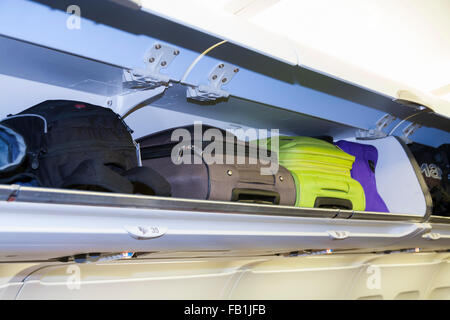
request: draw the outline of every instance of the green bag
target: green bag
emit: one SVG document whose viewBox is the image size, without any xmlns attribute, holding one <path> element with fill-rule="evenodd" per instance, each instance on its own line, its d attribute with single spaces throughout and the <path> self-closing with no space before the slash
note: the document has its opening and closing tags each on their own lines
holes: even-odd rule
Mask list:
<svg viewBox="0 0 450 320">
<path fill-rule="evenodd" d="M 341 208 L 361 211 L 365 210 L 365 198 L 364 191 L 360 183 L 352 178 L 350 172 L 356 157 L 346 153 L 336 146 L 325 141 L 314 138 L 306 137 L 298 137 L 280 136 L 278 155 L 280 164 L 288 169 L 293 175 L 296 184 L 297 198 L 295 206 L 302 207 Z M 271 150 L 271 138 L 258 142 L 262 145 L 267 144 L 267 148 Z"/>
</svg>

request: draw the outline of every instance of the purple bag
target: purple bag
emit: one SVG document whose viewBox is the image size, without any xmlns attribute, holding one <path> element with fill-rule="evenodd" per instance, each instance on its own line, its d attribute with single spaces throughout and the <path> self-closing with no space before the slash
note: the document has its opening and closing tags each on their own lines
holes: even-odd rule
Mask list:
<svg viewBox="0 0 450 320">
<path fill-rule="evenodd" d="M 375 175 L 375 170 L 378 158 L 378 151 L 374 146 L 341 140 L 335 144 L 340 148 L 347 153 L 355 156 L 355 161 L 352 168 L 351 173 L 352 178 L 360 182 L 364 190 L 366 199 L 366 211 L 383 212 L 389 212 L 388 208 L 377 191 Z"/>
</svg>

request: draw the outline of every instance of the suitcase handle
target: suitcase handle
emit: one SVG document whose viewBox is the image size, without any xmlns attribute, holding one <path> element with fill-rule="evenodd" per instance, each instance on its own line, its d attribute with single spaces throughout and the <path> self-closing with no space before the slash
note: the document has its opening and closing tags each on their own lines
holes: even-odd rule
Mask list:
<svg viewBox="0 0 450 320">
<path fill-rule="evenodd" d="M 278 205 L 280 202 L 280 196 L 278 192 L 256 189 L 238 188 L 234 188 L 232 191 L 231 201 L 244 202 L 260 203 L 267 204 L 273 204 Z"/>
<path fill-rule="evenodd" d="M 316 208 L 334 208 L 339 209 L 352 210 L 353 208 L 352 202 L 350 200 L 346 199 L 327 197 L 317 197 L 315 201 L 314 206 Z"/>
</svg>

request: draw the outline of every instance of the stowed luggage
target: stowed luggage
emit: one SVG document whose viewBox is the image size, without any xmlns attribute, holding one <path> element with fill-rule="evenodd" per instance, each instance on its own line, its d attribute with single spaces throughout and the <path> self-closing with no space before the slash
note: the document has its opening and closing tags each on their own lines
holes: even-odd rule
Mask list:
<svg viewBox="0 0 450 320">
<path fill-rule="evenodd" d="M 200 137 L 196 137 L 197 130 L 195 125 L 169 129 L 139 139 L 140 150 L 133 141 L 130 130 L 121 118 L 110 109 L 76 101 L 57 100 L 44 102 L 1 121 L 0 130 L 0 183 L 126 193 L 136 193 L 184 198 L 247 202 L 312 207 L 389 212 L 385 203 L 378 193 L 375 178 L 375 170 L 378 159 L 378 152 L 375 146 L 339 140 L 334 146 L 331 137 L 279 137 L 279 148 L 270 152 L 272 139 L 260 140 L 269 150 L 257 149 L 255 144 L 242 141 L 225 130 L 203 125 L 200 130 Z M 410 147 L 418 162 L 433 199 L 433 213 L 439 215 L 450 215 L 450 182 L 449 145 L 433 148 L 414 143 Z M 386 202 L 394 210 L 392 200 L 383 188 Z M 277 162 L 276 171 L 264 170 L 272 166 L 273 161 Z M 138 167 L 140 152 L 144 166 Z M 378 170 L 378 175 L 389 170 Z M 176 128 L 183 133 L 177 135 Z"/>
<path fill-rule="evenodd" d="M 375 176 L 375 172 L 378 159 L 378 152 L 377 148 L 371 145 L 362 144 L 348 141 L 340 140 L 335 144 L 340 148 L 347 153 L 354 156 L 355 158 L 351 172 L 351 177 L 359 182 L 362 186 L 364 190 L 366 203 L 365 209 L 366 211 L 385 212 L 389 212 L 389 211 L 385 203 L 379 194 L 377 188 Z"/>
<path fill-rule="evenodd" d="M 350 174 L 355 157 L 346 153 L 334 145 L 325 141 L 319 139 L 308 137 L 295 137 L 279 136 L 279 163 L 290 170 L 294 177 L 297 189 L 297 197 L 296 206 L 305 207 L 337 208 L 357 210 L 365 210 L 365 198 L 364 191 L 360 183 L 352 178 Z M 271 149 L 271 139 L 267 139 L 267 146 Z"/>
<path fill-rule="evenodd" d="M 408 145 L 420 167 L 422 174 L 429 189 L 433 202 L 433 214 L 438 215 L 450 216 L 450 153 L 450 145 L 446 144 L 442 145 L 438 148 L 434 148 L 417 143 L 413 143 Z"/>
<path fill-rule="evenodd" d="M 195 125 L 185 126 L 185 127 L 169 129 L 138 139 L 141 149 L 141 155 L 144 166 L 150 166 L 158 170 L 170 183 L 173 197 L 246 202 L 269 204 L 294 205 L 296 199 L 295 186 L 293 178 L 289 171 L 279 165 L 277 173 L 265 174 L 259 156 L 259 151 L 243 141 L 239 140 L 233 135 L 221 129 L 205 125 L 201 126 L 196 137 Z M 215 137 L 210 139 L 212 133 Z M 208 139 L 202 139 L 210 135 Z M 239 150 L 243 151 L 242 155 Z"/>
<path fill-rule="evenodd" d="M 2 123 L 22 135 L 27 145 L 27 158 L 24 173 L 35 178 L 41 186 L 63 188 L 129 193 L 155 194 L 165 196 L 170 196 L 170 187 L 163 177 L 149 167 L 138 167 L 137 149 L 131 136 L 130 130 L 119 116 L 109 109 L 81 102 L 60 100 L 42 102 L 18 114 L 5 119 Z M 15 183 L 19 181 L 8 181 Z"/>
<path fill-rule="evenodd" d="M 0 125 L 0 182 L 5 183 L 18 182 L 29 185 L 37 185 L 37 181 L 33 179 L 33 177 L 23 173 L 26 171 L 25 162 L 27 147 L 25 142 L 22 136 L 10 128 Z"/>
</svg>

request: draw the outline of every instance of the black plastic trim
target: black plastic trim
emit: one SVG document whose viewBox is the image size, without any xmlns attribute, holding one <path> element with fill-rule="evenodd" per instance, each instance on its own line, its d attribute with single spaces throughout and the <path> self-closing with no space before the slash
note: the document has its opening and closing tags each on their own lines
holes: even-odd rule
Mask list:
<svg viewBox="0 0 450 320">
<path fill-rule="evenodd" d="M 426 204 L 426 212 L 422 220 L 422 222 L 428 221 L 432 214 L 433 208 L 433 204 L 431 195 L 428 187 L 423 176 L 420 168 L 413 154 L 405 142 L 400 139 L 399 137 L 395 136 L 395 137 L 403 148 L 408 157 L 415 172 L 425 198 Z"/>
</svg>

